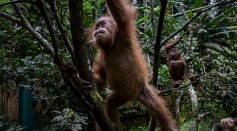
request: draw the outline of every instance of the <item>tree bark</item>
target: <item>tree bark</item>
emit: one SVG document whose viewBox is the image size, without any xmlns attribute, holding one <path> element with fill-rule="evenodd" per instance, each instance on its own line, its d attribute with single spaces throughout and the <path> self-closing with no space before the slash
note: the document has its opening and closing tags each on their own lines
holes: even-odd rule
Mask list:
<svg viewBox="0 0 237 131">
<path fill-rule="evenodd" d="M 70 64 L 63 64 L 61 71 L 63 77 L 65 81 L 71 88 L 74 92 L 80 101 L 82 102 L 85 109 L 91 112 L 96 121 L 100 127 L 101 130 L 104 131 L 114 131 L 112 124 L 107 116 L 99 103 L 100 102 L 95 102 L 90 93 L 86 89 L 81 81 L 80 77 L 79 77 L 75 68 Z"/>
<path fill-rule="evenodd" d="M 159 60 L 160 56 L 161 42 L 162 31 L 164 22 L 164 18 L 167 4 L 167 0 L 161 0 L 161 7 L 159 20 L 158 25 L 156 38 L 156 42 L 154 46 L 154 54 L 153 69 L 153 73 L 152 82 L 156 87 L 158 80 L 158 76 Z M 155 116 L 153 115 L 147 129 L 149 131 L 154 131 L 156 126 L 156 123 Z"/>
<path fill-rule="evenodd" d="M 94 118 L 98 124 L 101 130 L 106 131 L 114 131 L 112 124 L 109 120 L 108 116 L 105 113 L 99 102 L 96 101 L 96 97 L 89 92 L 85 86 L 85 82 L 82 78 L 89 81 L 94 85 L 91 73 L 89 69 L 89 65 L 87 57 L 88 56 L 86 48 L 86 41 L 84 33 L 83 18 L 83 0 L 70 0 L 69 2 L 71 26 L 72 29 L 73 45 L 75 49 L 73 54 L 76 58 L 77 64 L 76 62 L 77 71 L 72 64 L 64 64 L 63 61 L 58 59 L 55 63 L 61 71 L 62 76 L 64 80 L 73 91 L 78 99 L 78 100 L 82 102 L 84 108 L 89 111 L 88 115 L 92 114 Z M 0 11 L 0 15 L 18 24 L 24 28 L 26 28 L 39 43 L 39 44 L 45 48 L 50 56 L 55 59 L 55 55 L 60 56 L 54 51 L 57 51 L 57 42 L 56 42 L 53 30 L 51 29 L 51 38 L 54 37 L 53 46 L 40 34 L 35 30 L 25 18 L 22 14 L 20 8 L 15 3 L 11 3 L 13 6 L 19 18 L 18 19 Z M 48 23 L 48 28 L 51 28 L 52 24 L 50 24 L 45 12 L 46 11 L 43 6 L 46 6 L 41 1 L 37 1 L 40 2 L 37 6 L 41 8 L 41 12 L 44 13 L 44 17 Z M 81 74 L 80 78 L 78 70 Z"/>
<path fill-rule="evenodd" d="M 89 66 L 90 68 L 89 62 L 88 64 L 89 59 L 88 58 L 88 54 L 87 50 L 85 33 L 83 21 L 83 0 L 69 0 L 69 5 L 70 21 L 73 45 L 74 49 L 75 66 L 76 68 L 79 72 L 82 79 L 89 81 L 93 84 L 91 72 Z"/>
<path fill-rule="evenodd" d="M 90 64 L 89 62 L 87 48 L 86 43 L 85 30 L 83 22 L 83 0 L 69 0 L 70 23 L 71 25 L 72 40 L 74 52 L 75 63 L 76 68 L 79 72 L 80 74 L 80 78 L 81 78 L 88 81 L 94 85 L 94 82 L 92 76 Z M 85 94 L 81 95 L 87 96 L 86 100 L 90 100 L 89 104 L 92 104 L 92 108 L 90 110 L 93 115 L 93 116 L 100 127 L 102 131 L 113 131 L 114 129 L 112 125 L 112 124 L 102 108 L 98 101 L 95 103 L 92 99 L 91 95 L 89 94 Z M 72 87 L 74 84 L 69 81 L 71 80 L 67 78 L 71 76 L 69 75 L 66 77 L 64 77 Z M 97 93 L 94 89 L 92 95 L 96 100 L 96 95 Z M 82 92 L 78 91 L 76 92 L 80 93 Z M 75 89 L 78 85 L 73 88 Z"/>
</svg>

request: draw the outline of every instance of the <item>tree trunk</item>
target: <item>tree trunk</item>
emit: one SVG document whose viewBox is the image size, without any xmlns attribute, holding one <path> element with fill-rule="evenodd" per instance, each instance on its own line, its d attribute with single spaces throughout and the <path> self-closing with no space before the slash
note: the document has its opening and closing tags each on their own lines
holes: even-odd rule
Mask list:
<svg viewBox="0 0 237 131">
<path fill-rule="evenodd" d="M 82 103 L 85 109 L 86 110 L 91 111 L 92 114 L 96 121 L 100 127 L 102 131 L 114 131 L 112 124 L 107 116 L 99 103 L 100 102 L 95 102 L 88 90 L 84 87 L 79 77 L 75 68 L 70 64 L 63 64 L 61 71 L 63 77 L 65 81 L 74 92 L 78 98 Z M 94 125 L 93 122 L 92 125 Z"/>
<path fill-rule="evenodd" d="M 79 72 L 81 78 L 88 81 L 94 85 L 95 85 L 93 80 L 92 77 L 91 71 L 89 67 L 90 67 L 88 56 L 85 33 L 83 21 L 83 0 L 69 0 L 70 21 L 71 27 L 72 38 L 74 51 L 75 64 L 76 68 Z M 79 86 L 81 86 L 81 82 L 75 81 L 77 75 L 75 70 L 74 72 L 73 70 L 72 74 L 67 74 L 63 73 L 64 78 L 70 86 L 77 90 L 77 94 L 78 93 L 86 98 L 81 101 L 84 101 L 84 107 L 91 106 L 91 108 L 89 107 L 89 112 L 90 110 L 93 115 L 93 116 L 98 124 L 102 130 L 106 131 L 110 131 L 114 130 L 111 123 L 108 118 L 98 101 L 95 103 L 94 99 L 93 101 L 91 95 L 96 99 L 97 94 L 96 90 L 93 90 L 93 93 L 89 94 L 82 89 L 78 89 Z M 93 124 L 88 126 L 90 126 L 90 128 L 96 124 L 91 123 Z M 70 78 L 73 74 L 74 78 Z M 74 69 L 70 69 L 71 71 Z M 90 113 L 87 114 L 90 115 Z"/>
<path fill-rule="evenodd" d="M 89 70 L 90 64 L 87 62 L 89 62 L 87 49 L 86 42 L 85 32 L 84 28 L 83 19 L 83 0 L 69 0 L 69 1 L 70 21 L 72 37 L 73 44 L 74 50 L 75 65 L 80 74 L 80 78 L 81 78 L 88 81 L 93 82 L 92 79 L 91 71 Z"/>
</svg>

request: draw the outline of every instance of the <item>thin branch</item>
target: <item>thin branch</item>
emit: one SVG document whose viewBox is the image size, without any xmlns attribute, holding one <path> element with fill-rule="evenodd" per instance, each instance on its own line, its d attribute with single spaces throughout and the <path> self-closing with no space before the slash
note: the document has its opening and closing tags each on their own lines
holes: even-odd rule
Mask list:
<svg viewBox="0 0 237 131">
<path fill-rule="evenodd" d="M 184 15 L 188 21 L 189 19 L 185 11 L 183 6 L 181 4 L 180 8 L 181 6 L 181 10 Z"/>
<path fill-rule="evenodd" d="M 194 9 L 179 13 L 175 14 L 169 16 L 171 17 L 175 17 L 184 15 L 184 13 L 194 12 L 204 9 L 208 8 L 214 5 L 216 5 L 213 7 L 220 6 L 216 4 L 211 4 L 213 5 L 209 5 L 201 7 Z M 225 3 L 222 4 L 227 4 L 235 1 L 236 0 L 231 0 L 229 1 L 224 2 L 226 1 L 220 1 Z"/>
<path fill-rule="evenodd" d="M 27 29 L 40 44 L 47 50 L 50 55 L 54 58 L 55 54 L 53 49 L 51 45 L 49 44 L 47 40 L 42 37 L 27 21 L 22 14 L 21 11 L 17 5 L 18 4 L 12 4 L 18 16 L 21 20 L 20 24 Z"/>
<path fill-rule="evenodd" d="M 0 11 L 0 16 L 1 16 L 7 19 L 20 25 L 22 25 L 21 20 L 15 17 L 11 16 L 8 14 L 1 12 Z"/>
<path fill-rule="evenodd" d="M 217 35 L 220 35 L 226 33 L 232 33 L 233 31 L 233 33 L 237 32 L 237 30 L 231 30 L 229 31 L 222 32 L 216 33 L 215 34 L 208 36 L 211 37 L 217 37 Z"/>
<path fill-rule="evenodd" d="M 191 57 L 190 56 L 191 49 L 193 42 L 193 37 L 194 33 L 193 29 L 194 31 L 193 26 L 191 23 L 189 26 L 189 43 L 190 43 L 187 50 L 186 55 L 187 58 Z M 183 7 L 181 7 L 182 12 L 185 16 L 188 21 L 189 21 L 189 18 L 186 13 Z M 189 64 L 189 60 L 186 60 L 187 66 Z"/>
<path fill-rule="evenodd" d="M 195 90 L 194 90 L 192 85 L 191 84 L 188 88 L 188 89 L 190 96 L 192 106 L 192 110 L 195 117 L 198 117 L 198 101 L 197 96 Z M 190 56 L 191 48 L 193 44 L 193 39 L 194 31 L 193 24 L 190 24 L 189 27 L 189 44 L 188 48 L 186 52 L 186 56 L 189 60 Z M 189 62 L 191 61 L 187 60 L 185 67 L 184 80 L 186 84 L 189 80 L 190 82 L 189 76 L 190 78 L 189 73 Z M 193 123 L 192 126 L 192 131 L 197 131 L 199 122 L 198 122 L 197 118 L 195 118 Z M 181 9 L 182 7 L 182 12 L 183 12 L 187 20 L 189 20 L 189 19 L 184 10 L 182 6 Z"/>
<path fill-rule="evenodd" d="M 195 12 L 199 11 L 203 9 L 205 9 L 213 5 L 208 5 L 206 6 L 205 6 L 197 8 L 183 12 L 171 15 L 168 16 L 171 17 L 176 17 L 181 16 L 190 12 Z"/>
<path fill-rule="evenodd" d="M 186 58 L 190 59 L 191 48 L 192 48 L 193 43 L 193 39 L 194 31 L 193 26 L 191 23 L 189 26 L 189 44 L 188 48 L 186 52 Z M 190 60 L 186 60 L 185 70 L 184 77 L 185 79 L 189 79 L 189 66 Z M 189 19 L 186 13 L 185 12 L 184 8 L 182 6 L 181 9 L 187 20 L 189 21 Z"/>
<path fill-rule="evenodd" d="M 192 82 L 186 85 L 182 86 L 181 86 L 177 88 L 168 89 L 163 91 L 161 91 L 158 93 L 159 95 L 173 91 L 183 89 L 181 88 L 185 88 L 189 86 L 189 85 L 193 85 L 191 84 L 196 82 Z"/>
<path fill-rule="evenodd" d="M 158 75 L 159 61 L 161 45 L 161 39 L 163 26 L 164 22 L 164 18 L 167 4 L 167 0 L 160 0 L 161 4 L 161 7 L 159 19 L 157 31 L 156 40 L 154 47 L 154 54 L 153 58 L 154 56 L 153 65 L 153 74 L 152 81 L 153 85 L 155 85 L 156 87 L 158 80 Z M 153 115 L 148 126 L 147 130 L 152 131 L 154 131 L 156 126 L 156 123 L 155 116 Z"/>
<path fill-rule="evenodd" d="M 11 39 L 20 32 L 23 28 L 21 28 L 14 33 L 14 34 L 2 41 L 0 41 L 0 43 L 3 43 L 10 40 Z"/>
<path fill-rule="evenodd" d="M 156 30 L 155 27 L 156 29 L 155 25 L 154 14 L 154 0 L 150 0 L 150 5 L 151 17 L 152 29 L 153 33 L 156 34 Z M 155 39 L 155 35 L 154 35 L 154 36 Z"/>
<path fill-rule="evenodd" d="M 198 11 L 193 18 L 192 18 L 187 22 L 178 30 L 173 33 L 161 42 L 161 44 L 162 46 L 172 38 L 180 32 L 185 28 L 194 20 L 200 15 L 204 12 L 205 12 L 213 8 L 213 7 L 220 6 L 224 6 L 222 5 L 227 4 L 237 1 L 235 0 L 231 0 L 227 1 L 222 1 L 212 5 L 203 10 Z"/>
<path fill-rule="evenodd" d="M 53 1 L 49 1 L 49 4 L 52 10 L 53 15 L 55 19 L 60 32 L 64 41 L 64 43 L 65 43 L 68 50 L 72 58 L 72 60 L 75 66 L 75 59 L 73 53 L 74 55 L 73 50 L 73 48 L 65 32 L 61 21 L 59 16 L 57 8 L 55 2 L 55 0 L 51 0 Z"/>
<path fill-rule="evenodd" d="M 184 92 L 181 92 L 178 97 L 176 101 L 176 109 L 175 113 L 176 119 L 176 127 L 179 131 L 180 129 L 180 106 L 181 100 L 184 94 Z"/>
<path fill-rule="evenodd" d="M 54 0 L 51 0 L 49 4 L 53 12 L 53 16 L 54 16 L 60 31 L 62 35 L 64 41 L 67 45 L 67 47 L 70 53 L 73 53 L 73 48 L 69 40 L 69 39 L 65 33 L 62 23 L 60 19 L 56 5 Z"/>
<path fill-rule="evenodd" d="M 17 0 L 13 0 L 13 1 L 2 3 L 0 3 L 0 7 L 3 6 L 16 3 L 34 3 L 36 1 L 34 0 L 19 0 L 21 1 Z"/>
<path fill-rule="evenodd" d="M 227 1 L 222 1 L 212 5 L 209 7 L 203 10 L 202 12 L 206 12 L 208 10 L 212 9 L 214 7 L 219 6 L 223 6 L 223 5 L 231 3 L 236 2 L 236 0 L 231 0 Z"/>
<path fill-rule="evenodd" d="M 185 28 L 194 20 L 200 15 L 201 15 L 202 12 L 200 11 L 201 12 L 197 12 L 194 17 L 193 17 L 187 22 L 179 29 L 173 33 L 161 42 L 161 45 L 163 45 L 176 35 L 180 32 Z"/>
<path fill-rule="evenodd" d="M 42 15 L 42 16 L 44 19 L 47 26 L 48 30 L 49 31 L 52 42 L 52 47 L 53 45 L 55 55 L 54 60 L 55 63 L 60 67 L 61 67 L 61 60 L 59 54 L 57 42 L 55 33 L 51 23 L 48 15 L 45 8 L 44 2 L 42 0 L 38 0 L 37 2 L 37 6 L 39 9 Z"/>
<path fill-rule="evenodd" d="M 199 122 L 206 116 L 210 114 L 210 112 L 206 112 L 202 114 L 199 114 L 198 118 L 197 119 Z"/>
<path fill-rule="evenodd" d="M 153 69 L 153 76 L 152 83 L 155 85 L 157 85 L 158 77 L 158 71 L 159 65 L 158 63 L 160 55 L 161 43 L 161 38 L 164 21 L 164 18 L 167 4 L 167 0 L 161 0 L 161 7 L 159 21 L 157 31 L 156 42 L 154 48 L 154 61 L 153 66 L 154 64 Z"/>
<path fill-rule="evenodd" d="M 210 114 L 210 112 L 206 112 L 202 114 L 199 114 L 193 123 L 192 127 L 188 129 L 190 130 L 188 131 L 194 131 L 198 130 L 198 126 L 204 117 L 205 117 Z"/>
</svg>

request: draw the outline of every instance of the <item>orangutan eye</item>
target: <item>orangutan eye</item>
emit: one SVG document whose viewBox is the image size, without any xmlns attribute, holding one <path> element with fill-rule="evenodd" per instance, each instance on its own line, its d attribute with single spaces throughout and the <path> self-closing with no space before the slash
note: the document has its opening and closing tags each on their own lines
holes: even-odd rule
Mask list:
<svg viewBox="0 0 237 131">
<path fill-rule="evenodd" d="M 96 24 L 96 29 L 98 29 L 102 27 L 103 29 L 105 27 L 106 23 L 105 21 L 101 21 Z"/>
</svg>

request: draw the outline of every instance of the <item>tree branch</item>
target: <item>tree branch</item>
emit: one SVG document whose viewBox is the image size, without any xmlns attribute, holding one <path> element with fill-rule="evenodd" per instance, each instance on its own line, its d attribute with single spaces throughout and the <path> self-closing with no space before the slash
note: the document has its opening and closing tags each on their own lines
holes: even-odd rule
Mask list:
<svg viewBox="0 0 237 131">
<path fill-rule="evenodd" d="M 75 66 L 75 59 L 73 53 L 74 55 L 73 50 L 73 48 L 65 32 L 61 21 L 59 16 L 57 8 L 55 2 L 55 0 L 52 0 L 48 2 L 52 10 L 54 18 L 55 18 L 57 25 L 64 41 L 64 43 L 65 43 L 68 50 L 71 56 L 72 60 Z"/>
<path fill-rule="evenodd" d="M 201 15 L 202 12 L 200 11 L 201 12 L 197 12 L 194 17 L 193 17 L 187 22 L 179 29 L 173 33 L 161 42 L 161 44 L 162 46 L 172 38 L 180 32 L 185 28 L 194 20 L 200 15 Z"/>
<path fill-rule="evenodd" d="M 186 52 L 186 58 L 190 59 L 191 48 L 192 48 L 193 43 L 193 39 L 194 31 L 193 26 L 191 23 L 189 26 L 189 44 L 188 48 Z M 184 77 L 185 80 L 189 80 L 189 66 L 190 60 L 186 60 L 185 70 Z M 185 16 L 188 21 L 189 21 L 189 19 L 186 13 L 185 12 L 184 8 L 182 6 L 181 8 L 182 12 Z"/>
<path fill-rule="evenodd" d="M 2 12 L 0 12 L 0 16 L 1 16 L 7 19 L 20 25 L 22 25 L 21 20 L 17 19 L 18 18 L 14 17 Z"/>
<path fill-rule="evenodd" d="M 86 89 L 81 82 L 81 80 L 74 66 L 70 64 L 63 64 L 61 69 L 61 73 L 65 81 L 73 91 L 75 93 L 76 93 L 77 98 L 83 103 L 83 107 L 88 111 L 92 112 L 92 113 L 100 127 L 102 131 L 114 131 L 114 130 L 106 115 L 104 115 L 105 113 L 103 109 L 95 102 L 91 96 L 90 92 L 87 90 Z M 103 120 L 108 120 L 107 122 Z"/>
<path fill-rule="evenodd" d="M 60 67 L 57 63 L 57 66 L 59 66 L 62 75 L 66 83 L 73 89 L 74 89 L 74 92 L 78 93 L 77 97 L 81 100 L 83 104 L 85 109 L 91 112 L 102 130 L 111 131 L 115 130 L 114 129 L 112 125 L 104 111 L 99 104 L 95 102 L 89 91 L 86 90 L 82 84 L 83 84 L 76 70 L 73 65 L 69 64 L 63 64 Z M 82 63 L 78 63 L 78 67 L 81 74 L 85 73 L 84 74 L 83 76 L 91 74 L 89 71 L 89 67 L 87 61 L 87 53 L 85 49 L 86 46 L 85 37 L 83 37 L 84 30 L 83 23 L 83 10 L 82 6 L 83 4 L 83 0 L 71 0 L 69 1 L 70 9 L 70 13 L 72 29 L 73 40 L 75 46 L 78 47 L 77 54 L 80 59 L 76 59 L 80 62 L 84 62 Z M 54 49 L 57 49 L 54 44 L 54 48 L 29 24 L 22 14 L 17 4 L 12 4 L 20 20 L 5 14 L 6 13 L 1 13 L 1 16 L 3 16 L 18 23 L 20 25 L 28 30 L 33 36 L 48 52 L 51 56 L 52 58 L 56 58 L 55 57 Z M 45 13 L 44 10 L 41 9 L 41 13 Z M 87 77 L 86 76 L 86 80 L 92 80 Z M 42 6 L 41 3 L 37 3 L 40 4 L 37 6 Z M 79 36 L 80 41 L 77 41 Z M 79 35 L 78 34 L 77 30 L 78 32 L 79 30 Z M 56 41 L 54 41 L 55 43 L 56 45 Z M 43 14 L 46 15 L 48 14 Z M 50 23 L 45 23 L 48 24 Z M 79 28 L 80 30 L 77 29 Z"/>
<path fill-rule="evenodd" d="M 152 29 L 153 33 L 156 34 L 156 30 L 154 16 L 154 0 L 150 0 L 150 5 L 151 17 Z M 155 39 L 155 35 L 154 34 L 154 36 Z"/>
<path fill-rule="evenodd" d="M 55 54 L 53 49 L 51 45 L 47 42 L 47 40 L 42 37 L 32 26 L 28 23 L 22 14 L 19 8 L 16 4 L 12 4 L 15 10 L 21 21 L 20 24 L 21 25 L 27 29 L 38 42 L 42 45 L 51 56 L 52 57 L 54 58 Z"/>
<path fill-rule="evenodd" d="M 212 4 L 212 5 L 205 6 L 198 8 L 194 9 L 179 13 L 171 15 L 169 16 L 171 17 L 175 17 L 184 15 L 184 13 L 194 12 L 204 9 L 208 8 L 214 5 L 216 5 L 213 7 L 219 6 L 217 2 L 216 4 Z M 234 2 L 236 0 L 232 0 L 228 1 L 221 1 L 222 4 L 226 4 Z"/>
<path fill-rule="evenodd" d="M 176 100 L 176 108 L 175 113 L 176 119 L 175 117 L 176 121 L 176 127 L 179 131 L 180 129 L 180 122 L 181 124 L 180 119 L 180 106 L 181 100 L 184 94 L 184 92 L 181 92 Z"/>
<path fill-rule="evenodd" d="M 217 6 L 216 4 L 211 4 L 213 5 L 209 5 L 197 8 L 183 12 L 171 15 L 169 16 L 172 17 L 176 17 L 181 16 L 190 12 L 193 12 L 200 11 L 200 10 L 208 8 L 214 5 Z M 231 1 L 227 1 L 227 3 L 229 2 Z M 225 1 L 220 1 L 223 2 Z M 225 2 L 224 4 L 226 4 Z"/>
<path fill-rule="evenodd" d="M 198 100 L 197 95 L 192 85 L 191 84 L 188 88 L 188 93 L 189 91 L 191 101 L 192 109 L 193 114 L 195 118 L 194 119 L 191 129 L 193 131 L 197 131 L 198 129 L 198 127 L 199 123 L 197 117 L 198 119 L 198 112 L 199 114 L 198 108 L 199 110 L 198 105 Z M 189 43 L 188 41 L 189 45 L 188 48 L 186 52 L 186 56 L 189 60 L 190 56 L 191 48 L 193 44 L 193 37 L 195 32 L 192 24 L 190 24 L 189 27 Z M 187 60 L 186 61 L 184 77 L 184 82 L 186 83 L 190 82 L 189 69 L 189 62 L 191 61 Z M 181 8 L 183 9 L 181 9 L 185 16 L 188 21 L 189 19 L 184 10 L 182 6 Z"/>
<path fill-rule="evenodd" d="M 23 28 L 21 28 L 14 33 L 14 34 L 2 41 L 0 41 L 0 43 L 3 43 L 11 39 L 20 32 Z"/>
<path fill-rule="evenodd" d="M 196 82 L 192 82 L 186 85 L 182 86 L 181 86 L 177 88 L 168 89 L 163 91 L 161 91 L 157 94 L 162 95 L 169 92 L 182 89 L 187 87 L 191 85 L 193 85 L 191 84 Z"/>
<path fill-rule="evenodd" d="M 70 22 L 72 37 L 74 52 L 74 54 L 73 54 L 76 60 L 76 69 L 80 72 L 80 76 L 81 78 L 89 81 L 93 84 L 93 80 L 89 67 L 90 66 L 88 62 L 88 54 L 87 50 L 85 33 L 83 19 L 83 0 L 69 0 L 69 8 L 70 18 Z"/>
<path fill-rule="evenodd" d="M 0 7 L 3 6 L 16 3 L 34 3 L 36 1 L 34 0 L 11 0 L 13 1 L 2 3 L 0 3 Z"/>
<path fill-rule="evenodd" d="M 159 21 L 157 31 L 156 42 L 154 48 L 154 61 L 153 66 L 154 64 L 153 69 L 153 76 L 152 83 L 155 85 L 157 85 L 158 77 L 158 71 L 159 65 L 158 63 L 160 55 L 161 43 L 161 38 L 163 26 L 165 13 L 167 4 L 167 0 L 161 0 L 161 7 Z"/>
<path fill-rule="evenodd" d="M 159 1 L 161 2 L 161 7 L 159 19 L 157 31 L 156 40 L 154 47 L 154 52 L 153 69 L 153 73 L 152 82 L 156 87 L 158 80 L 158 76 L 159 60 L 160 56 L 161 42 L 162 31 L 164 22 L 164 18 L 167 4 L 167 0 L 163 0 Z M 148 126 L 148 129 L 146 130 L 153 131 L 154 131 L 156 127 L 156 123 L 155 116 L 153 115 Z"/>
<path fill-rule="evenodd" d="M 81 78 L 89 81 L 94 84 L 93 80 L 92 75 L 89 69 L 88 56 L 87 48 L 86 43 L 84 26 L 83 21 L 83 0 L 68 0 L 69 5 L 70 21 L 72 37 L 73 44 L 74 50 L 74 56 L 76 60 L 76 65 L 77 71 L 81 72 L 80 73 L 80 76 Z M 99 126 L 100 126 L 101 130 L 106 131 L 113 131 L 114 129 L 108 117 L 103 111 L 103 110 L 100 105 L 100 104 L 95 103 L 94 107 L 90 110 Z"/>
<path fill-rule="evenodd" d="M 51 23 L 48 15 L 45 8 L 44 3 L 42 0 L 37 0 L 37 4 L 36 4 L 40 11 L 42 15 L 42 16 L 44 19 L 47 26 L 48 30 L 49 31 L 52 42 L 52 45 L 54 50 L 55 56 L 52 58 L 54 58 L 54 62 L 60 67 L 61 67 L 61 59 L 59 55 L 59 52 L 56 38 L 54 30 Z"/>
<path fill-rule="evenodd" d="M 203 118 L 210 114 L 209 112 L 206 112 L 202 114 L 199 114 L 193 123 L 192 127 L 189 128 L 189 131 L 194 131 L 198 130 L 198 126 Z"/>
<path fill-rule="evenodd" d="M 180 32 L 185 28 L 194 20 L 200 15 L 204 12 L 205 12 L 213 8 L 214 7 L 218 6 L 222 6 L 226 4 L 235 2 L 237 0 L 230 0 L 228 1 L 222 1 L 212 5 L 203 10 L 198 11 L 193 18 L 192 18 L 187 22 L 178 30 L 173 33 L 161 42 L 161 44 L 162 46 L 172 38 Z M 184 12 L 183 13 L 184 15 Z"/>
</svg>

